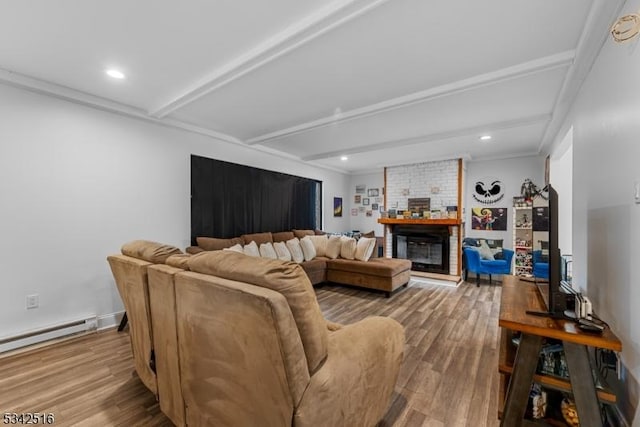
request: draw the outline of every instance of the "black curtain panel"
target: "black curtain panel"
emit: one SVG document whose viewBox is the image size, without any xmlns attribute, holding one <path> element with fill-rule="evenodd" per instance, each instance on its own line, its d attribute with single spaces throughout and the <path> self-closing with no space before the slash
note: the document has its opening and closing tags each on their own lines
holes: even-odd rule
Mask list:
<svg viewBox="0 0 640 427">
<path fill-rule="evenodd" d="M 321 182 L 305 178 L 192 155 L 191 160 L 191 237 L 193 245 L 197 236 L 228 238 L 250 233 L 269 231 L 275 232 L 295 229 L 307 229 L 320 228 L 321 220 Z"/>
</svg>

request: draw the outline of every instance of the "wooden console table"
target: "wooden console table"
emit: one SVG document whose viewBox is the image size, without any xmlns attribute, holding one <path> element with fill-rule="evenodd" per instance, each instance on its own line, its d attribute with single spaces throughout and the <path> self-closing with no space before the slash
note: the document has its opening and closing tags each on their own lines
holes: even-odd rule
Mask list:
<svg viewBox="0 0 640 427">
<path fill-rule="evenodd" d="M 587 333 L 578 329 L 574 321 L 548 318 L 527 314 L 526 310 L 545 311 L 544 303 L 535 284 L 519 280 L 517 276 L 505 276 L 503 281 L 499 322 L 501 333 L 499 368 L 502 379 L 500 386 L 500 401 L 504 401 L 504 408 L 501 419 L 501 426 L 514 427 L 528 424 L 523 418 L 525 414 L 531 385 L 533 381 L 558 389 L 563 389 L 573 394 L 581 427 L 602 426 L 599 400 L 615 404 L 615 394 L 596 389 L 593 378 L 593 369 L 589 358 L 588 347 L 607 349 L 619 352 L 622 348 L 621 342 L 607 327 L 602 334 Z M 556 377 L 536 374 L 536 369 L 542 344 L 543 338 L 554 338 L 562 341 L 570 380 L 566 381 Z M 514 358 L 510 337 L 514 331 L 521 332 L 521 339 Z"/>
</svg>

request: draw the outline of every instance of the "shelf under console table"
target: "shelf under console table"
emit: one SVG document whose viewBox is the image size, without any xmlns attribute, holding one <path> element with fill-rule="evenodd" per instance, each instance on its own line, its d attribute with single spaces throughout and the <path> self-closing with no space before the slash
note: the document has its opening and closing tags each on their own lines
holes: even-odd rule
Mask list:
<svg viewBox="0 0 640 427">
<path fill-rule="evenodd" d="M 501 419 L 501 426 L 513 427 L 527 424 L 524 418 L 532 382 L 540 383 L 544 386 L 550 384 L 560 389 L 565 388 L 573 394 L 581 426 L 586 427 L 602 426 L 599 402 L 615 402 L 615 395 L 596 389 L 593 377 L 588 347 L 600 348 L 619 352 L 623 349 L 620 340 L 607 327 L 601 335 L 580 331 L 572 320 L 554 319 L 527 314 L 527 310 L 538 311 L 545 311 L 546 307 L 535 284 L 521 280 L 515 276 L 508 276 L 503 280 L 499 324 L 502 329 L 499 360 L 499 369 L 502 379 L 500 386 L 500 398 L 504 403 Z M 536 368 L 544 337 L 562 341 L 569 374 L 569 381 L 555 381 L 553 377 L 536 374 Z M 521 332 L 520 343 L 515 353 L 515 357 L 509 355 L 509 344 L 508 333 Z"/>
</svg>

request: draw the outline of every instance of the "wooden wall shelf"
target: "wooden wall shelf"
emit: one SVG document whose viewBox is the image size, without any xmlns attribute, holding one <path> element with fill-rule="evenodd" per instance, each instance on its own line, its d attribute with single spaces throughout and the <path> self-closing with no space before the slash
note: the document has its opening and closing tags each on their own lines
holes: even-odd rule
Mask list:
<svg viewBox="0 0 640 427">
<path fill-rule="evenodd" d="M 461 219 L 452 219 L 448 218 L 438 219 L 427 219 L 423 218 L 419 219 L 405 219 L 383 218 L 378 219 L 378 223 L 382 224 L 393 225 L 409 224 L 426 225 L 439 225 L 456 226 L 460 226 L 462 222 Z"/>
</svg>

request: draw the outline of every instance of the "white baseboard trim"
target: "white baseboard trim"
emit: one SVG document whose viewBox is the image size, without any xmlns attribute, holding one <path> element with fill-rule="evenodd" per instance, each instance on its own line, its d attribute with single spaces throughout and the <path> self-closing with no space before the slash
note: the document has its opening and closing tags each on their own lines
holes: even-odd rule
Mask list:
<svg viewBox="0 0 640 427">
<path fill-rule="evenodd" d="M 118 326 L 122 318 L 126 311 L 120 311 L 108 314 L 97 316 L 97 330 L 99 331 L 111 328 Z"/>
</svg>

